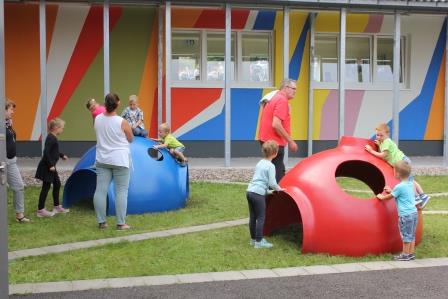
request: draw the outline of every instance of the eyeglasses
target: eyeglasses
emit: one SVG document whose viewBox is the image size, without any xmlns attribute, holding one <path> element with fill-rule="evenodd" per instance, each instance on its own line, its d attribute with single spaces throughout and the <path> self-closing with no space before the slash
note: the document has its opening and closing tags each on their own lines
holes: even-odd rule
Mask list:
<svg viewBox="0 0 448 299">
<path fill-rule="evenodd" d="M 286 86 L 287 87 L 293 89 L 291 90 L 296 90 L 296 87 Z"/>
</svg>

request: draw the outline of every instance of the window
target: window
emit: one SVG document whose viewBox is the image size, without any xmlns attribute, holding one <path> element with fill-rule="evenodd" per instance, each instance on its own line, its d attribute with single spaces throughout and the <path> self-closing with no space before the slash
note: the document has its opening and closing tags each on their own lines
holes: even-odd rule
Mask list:
<svg viewBox="0 0 448 299">
<path fill-rule="evenodd" d="M 394 42 L 393 38 L 389 37 L 377 37 L 377 51 L 376 68 L 376 72 L 375 76 L 377 82 L 393 82 L 393 54 Z M 405 41 L 404 37 L 401 38 L 401 42 L 400 65 L 401 63 L 400 72 L 400 77 L 399 79 L 402 84 L 403 80 L 404 55 L 405 45 Z"/>
<path fill-rule="evenodd" d="M 370 49 L 371 49 L 369 37 L 346 37 L 346 70 L 345 68 L 346 75 L 346 82 L 366 83 L 371 81 L 371 64 Z"/>
<path fill-rule="evenodd" d="M 321 36 L 317 35 L 315 39 L 315 56 L 313 60 L 314 74 L 314 80 L 320 82 L 338 82 L 338 42 L 336 36 Z"/>
<path fill-rule="evenodd" d="M 223 81 L 225 78 L 225 33 L 207 33 L 207 81 Z M 232 34 L 231 41 L 231 79 L 234 80 L 235 76 L 235 47 L 234 34 Z"/>
<path fill-rule="evenodd" d="M 201 49 L 199 33 L 179 32 L 172 33 L 172 57 L 171 68 L 173 76 L 171 79 L 181 81 L 196 81 L 201 79 L 200 64 Z"/>
<path fill-rule="evenodd" d="M 270 81 L 270 37 L 268 34 L 244 33 L 242 36 L 242 81 L 259 82 L 266 82 Z"/>
<path fill-rule="evenodd" d="M 172 73 L 171 77 L 174 85 L 190 84 L 199 85 L 222 85 L 225 78 L 225 32 L 221 31 L 213 31 L 199 30 L 197 31 L 176 31 L 172 33 Z M 261 86 L 266 87 L 272 85 L 272 32 L 243 32 L 239 31 L 231 33 L 231 57 L 230 76 L 234 85 L 242 84 L 259 87 Z"/>
<path fill-rule="evenodd" d="M 366 35 L 348 35 L 346 38 L 345 82 L 352 84 L 389 84 L 393 82 L 393 37 L 388 36 Z M 312 62 L 313 72 L 313 80 L 317 82 L 338 82 L 338 52 L 339 48 L 338 43 L 339 36 L 335 34 L 317 34 L 315 38 L 314 55 Z M 401 37 L 401 42 L 400 65 L 400 83 L 404 82 L 403 74 L 405 74 L 405 58 L 406 48 L 405 37 Z"/>
</svg>

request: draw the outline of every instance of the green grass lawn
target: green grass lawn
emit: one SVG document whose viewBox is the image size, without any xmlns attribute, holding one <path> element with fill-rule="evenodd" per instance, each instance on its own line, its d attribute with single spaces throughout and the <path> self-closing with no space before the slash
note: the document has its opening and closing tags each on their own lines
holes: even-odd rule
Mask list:
<svg viewBox="0 0 448 299">
<path fill-rule="evenodd" d="M 248 230 L 246 225 L 237 227 L 130 243 L 126 242 L 53 255 L 25 258 L 9 262 L 10 283 L 34 282 L 149 275 L 154 275 L 269 268 L 352 262 L 356 261 L 389 260 L 391 255 L 373 256 L 354 258 L 316 254 L 300 255 L 301 230 L 296 228 L 282 232 L 269 238 L 276 246 L 271 250 L 255 250 L 248 245 Z M 93 210 L 90 205 L 74 206 L 69 214 L 42 219 L 32 215 L 36 209 L 39 188 L 33 187 L 26 188 L 26 200 L 27 214 L 34 220 L 27 224 L 19 224 L 15 222 L 12 204 L 9 205 L 9 251 L 15 250 L 125 235 L 243 218 L 248 216 L 247 204 L 245 196 L 246 186 L 239 184 L 191 183 L 191 196 L 185 209 L 170 212 L 128 216 L 127 221 L 134 228 L 127 232 L 118 232 L 112 228 L 102 231 L 98 230 Z M 448 236 L 445 232 L 448 225 L 448 216 L 430 215 L 424 217 L 424 232 L 423 241 L 417 250 L 418 258 L 448 256 Z M 417 178 L 428 192 L 448 192 L 448 177 L 421 177 Z M 433 198 L 425 210 L 448 210 L 448 196 Z M 369 191 L 368 187 L 359 181 L 344 178 L 338 180 L 342 188 Z M 373 197 L 367 193 L 362 192 L 353 194 L 359 197 Z M 107 220 L 111 226 L 115 223 L 115 218 L 111 217 Z M 49 198 L 48 207 L 52 206 Z"/>
<path fill-rule="evenodd" d="M 9 194 L 9 209 L 8 213 L 9 229 L 9 236 L 8 241 L 9 251 L 87 240 L 98 239 L 159 230 L 237 219 L 248 217 L 247 204 L 245 197 L 245 185 L 199 183 L 192 183 L 190 187 L 190 198 L 185 209 L 168 212 L 137 215 L 128 215 L 127 222 L 134 228 L 129 231 L 117 231 L 113 229 L 115 222 L 115 216 L 107 218 L 111 228 L 103 231 L 98 230 L 92 205 L 73 206 L 68 214 L 58 214 L 51 218 L 39 218 L 35 216 L 40 188 L 34 187 L 26 187 L 26 214 L 32 218 L 32 223 L 20 224 L 15 221 L 11 194 Z M 52 200 L 47 197 L 47 208 L 51 210 Z"/>
<path fill-rule="evenodd" d="M 211 231 L 131 243 L 127 242 L 54 255 L 27 258 L 10 262 L 9 267 L 10 283 L 17 283 L 53 281 L 122 277 L 190 273 L 286 267 L 329 264 L 383 260 L 390 260 L 391 254 L 358 258 L 338 256 L 331 256 L 323 254 L 300 254 L 300 231 L 294 230 L 287 231 L 267 238 L 274 244 L 274 248 L 267 250 L 256 250 L 248 245 L 249 239 L 247 225 Z M 422 245 L 418 246 L 416 253 L 418 258 L 422 258 L 448 256 L 448 235 L 446 229 L 448 222 L 448 216 L 440 216 L 432 215 L 425 217 L 425 230 Z"/>
</svg>

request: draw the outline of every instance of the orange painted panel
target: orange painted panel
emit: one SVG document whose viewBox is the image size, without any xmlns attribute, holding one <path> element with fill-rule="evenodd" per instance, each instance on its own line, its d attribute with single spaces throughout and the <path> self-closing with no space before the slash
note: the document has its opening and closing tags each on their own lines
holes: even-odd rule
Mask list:
<svg viewBox="0 0 448 299">
<path fill-rule="evenodd" d="M 46 53 L 48 59 L 48 55 L 50 47 L 55 24 L 59 5 L 47 5 L 46 8 L 46 31 L 47 29 L 46 36 Z"/>
<path fill-rule="evenodd" d="M 432 102 L 426 129 L 424 140 L 443 140 L 444 120 L 444 110 L 445 88 L 445 52 L 444 52 L 437 81 L 435 90 Z"/>
<path fill-rule="evenodd" d="M 17 133 L 18 140 L 29 140 L 31 135 L 35 114 L 38 104 L 40 94 L 39 35 L 39 13 L 37 4 L 11 4 L 7 3 L 5 6 L 5 52 L 6 96 L 16 102 L 17 106 L 16 115 L 20 117 L 21 121 L 13 123 Z"/>
<path fill-rule="evenodd" d="M 204 9 L 186 8 L 177 8 L 172 10 L 172 27 L 175 28 L 192 28 L 201 14 L 203 10 Z"/>
<path fill-rule="evenodd" d="M 158 19 L 156 16 L 152 27 L 153 29 L 151 33 L 150 43 L 147 52 L 147 57 L 145 63 L 143 74 L 140 85 L 139 96 L 139 103 L 144 113 L 145 118 L 144 121 L 145 126 L 147 129 L 151 127 L 151 119 L 153 116 L 153 109 L 157 109 L 157 105 L 154 105 L 157 100 L 156 96 L 158 96 L 156 92 L 158 80 L 157 81 L 158 65 L 157 66 L 158 58 L 158 51 L 157 47 L 158 31 Z"/>
</svg>

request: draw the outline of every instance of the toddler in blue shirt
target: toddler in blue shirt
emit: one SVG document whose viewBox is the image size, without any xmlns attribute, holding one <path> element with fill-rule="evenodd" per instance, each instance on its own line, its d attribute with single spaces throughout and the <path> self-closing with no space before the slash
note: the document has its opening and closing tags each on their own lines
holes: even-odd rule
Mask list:
<svg viewBox="0 0 448 299">
<path fill-rule="evenodd" d="M 402 181 L 392 189 L 388 186 L 385 186 L 383 194 L 377 194 L 377 198 L 381 200 L 395 199 L 397 207 L 399 219 L 398 220 L 400 233 L 403 244 L 402 253 L 394 257 L 394 260 L 403 261 L 407 261 L 415 259 L 414 249 L 415 251 L 415 237 L 418 218 L 417 210 L 415 206 L 414 195 L 414 189 L 413 182 L 408 179 L 411 172 L 411 166 L 402 159 L 394 164 L 394 173 L 396 178 Z"/>
</svg>

